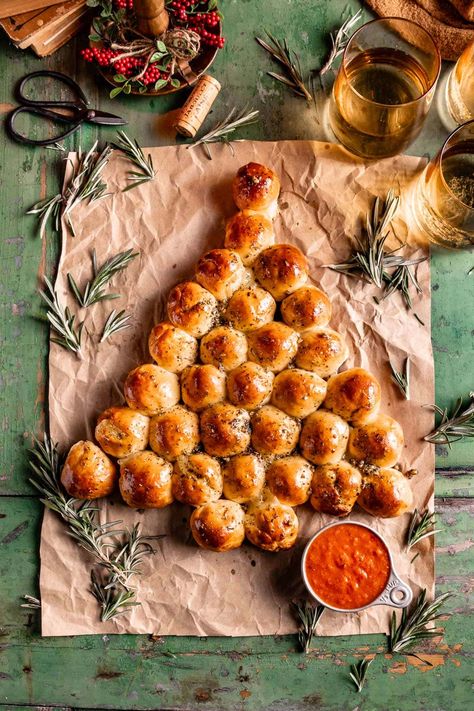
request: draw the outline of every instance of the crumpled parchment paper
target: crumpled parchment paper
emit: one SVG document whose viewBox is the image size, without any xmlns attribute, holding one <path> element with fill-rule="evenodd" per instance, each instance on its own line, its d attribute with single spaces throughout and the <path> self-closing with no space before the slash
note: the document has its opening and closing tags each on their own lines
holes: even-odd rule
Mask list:
<svg viewBox="0 0 474 711">
<path fill-rule="evenodd" d="M 372 297 L 378 290 L 358 280 L 339 275 L 322 265 L 346 260 L 350 252 L 350 236 L 358 231 L 360 219 L 374 195 L 385 194 L 390 186 L 401 191 L 422 170 L 422 159 L 400 156 L 365 165 L 335 145 L 308 141 L 234 142 L 234 156 L 226 145 L 211 146 L 213 161 L 208 160 L 200 148 L 172 147 L 149 149 L 158 172 L 156 179 L 128 192 L 122 192 L 130 164 L 115 152 L 105 174 L 111 196 L 89 205 L 81 204 L 72 213 L 77 236 L 64 239 L 56 288 L 62 301 L 74 306 L 65 276 L 71 272 L 81 287 L 91 275 L 90 250 L 96 249 L 99 264 L 118 252 L 132 247 L 141 255 L 113 281 L 111 291 L 121 293 L 121 300 L 100 302 L 87 310 L 83 360 L 51 343 L 49 396 L 51 435 L 65 449 L 79 439 L 92 438 L 96 417 L 105 407 L 122 403 L 121 387 L 128 370 L 148 360 L 147 339 L 150 328 L 161 316 L 165 297 L 171 285 L 192 274 L 194 264 L 205 250 L 222 245 L 225 220 L 235 211 L 230 192 L 231 179 L 242 164 L 255 160 L 274 168 L 283 183 L 275 225 L 277 241 L 294 243 L 308 255 L 311 277 L 330 295 L 334 311 L 331 326 L 345 334 L 351 354 L 344 367 L 363 366 L 377 375 L 383 388 L 382 410 L 401 422 L 407 439 L 401 466 L 420 470 L 412 483 L 419 510 L 432 502 L 434 483 L 434 451 L 422 438 L 432 427 L 432 413 L 421 406 L 434 401 L 434 379 L 430 332 L 430 290 L 428 261 L 417 268 L 424 295 L 414 298 L 414 310 L 425 324 L 419 324 L 397 294 L 377 305 Z M 139 521 L 147 534 L 168 534 L 155 544 L 157 554 L 145 560 L 142 576 L 135 578 L 141 606 L 105 624 L 99 621 L 97 601 L 89 593 L 91 558 L 67 536 L 65 525 L 50 510 L 45 512 L 41 541 L 41 566 L 42 634 L 47 636 L 116 633 L 152 633 L 156 635 L 258 635 L 291 633 L 297 629 L 287 604 L 304 593 L 299 570 L 301 553 L 309 536 L 330 519 L 305 506 L 298 509 L 301 528 L 297 545 L 289 551 L 271 555 L 245 543 L 242 548 L 222 555 L 201 550 L 192 541 L 187 523 L 190 510 L 178 503 L 164 510 L 134 511 L 121 504 L 118 498 L 101 502 L 101 516 L 109 520 L 122 519 L 126 526 Z M 422 553 L 412 565 L 403 544 L 409 516 L 379 521 L 357 510 L 349 518 L 367 521 L 387 538 L 398 574 L 418 592 L 423 586 L 432 592 L 434 583 L 433 537 L 422 543 Z M 373 607 L 359 614 L 324 613 L 317 634 L 328 635 L 387 632 L 391 607 Z M 133 327 L 98 345 L 104 320 L 114 306 L 133 314 Z M 390 378 L 389 359 L 399 371 L 407 355 L 411 361 L 411 401 L 404 401 Z M 422 254 L 400 219 L 396 225 L 399 239 L 408 239 L 408 252 Z"/>
</svg>

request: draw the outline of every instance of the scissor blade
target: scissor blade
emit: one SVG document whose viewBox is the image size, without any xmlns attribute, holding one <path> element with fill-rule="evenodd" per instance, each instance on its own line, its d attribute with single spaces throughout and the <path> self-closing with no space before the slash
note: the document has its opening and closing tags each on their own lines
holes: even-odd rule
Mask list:
<svg viewBox="0 0 474 711">
<path fill-rule="evenodd" d="M 86 120 L 90 123 L 105 125 L 124 125 L 128 123 L 126 120 L 119 116 L 110 113 L 94 110 L 94 116 L 87 119 Z"/>
</svg>

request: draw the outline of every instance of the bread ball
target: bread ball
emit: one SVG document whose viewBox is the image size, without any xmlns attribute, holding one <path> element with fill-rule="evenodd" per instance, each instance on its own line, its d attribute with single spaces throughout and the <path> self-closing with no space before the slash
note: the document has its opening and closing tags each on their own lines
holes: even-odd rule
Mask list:
<svg viewBox="0 0 474 711">
<path fill-rule="evenodd" d="M 193 411 L 199 411 L 209 406 L 225 399 L 226 391 L 226 385 L 225 374 L 213 365 L 205 364 L 207 365 L 194 365 L 185 370 L 181 377 L 182 394 L 182 398 L 185 404 Z"/>
<path fill-rule="evenodd" d="M 99 447 L 89 441 L 79 441 L 71 447 L 64 463 L 61 473 L 61 482 L 69 496 L 78 499 L 95 499 L 109 495 L 114 489 L 117 477 L 116 466 Z"/>
<path fill-rule="evenodd" d="M 216 552 L 223 552 L 240 547 L 245 537 L 244 520 L 244 513 L 242 508 L 239 504 L 232 501 L 220 500 L 202 505 L 193 511 L 190 521 L 191 531 L 194 539 L 199 546 L 205 549 Z"/>
<path fill-rule="evenodd" d="M 285 322 L 295 330 L 302 332 L 317 327 L 323 327 L 327 325 L 331 318 L 332 310 L 331 303 L 327 295 L 321 290 L 315 286 L 307 285 L 298 289 L 288 296 L 282 301 L 281 308 L 282 317 Z"/>
<path fill-rule="evenodd" d="M 323 406 L 329 410 L 349 421 L 354 425 L 363 425 L 376 418 L 380 405 L 381 395 L 381 389 L 378 381 L 372 374 L 362 368 L 354 368 L 332 376 L 328 381 L 326 398 Z"/>
<path fill-rule="evenodd" d="M 238 253 L 245 267 L 246 266 L 251 266 L 258 255 L 262 250 L 274 244 L 275 238 L 272 222 L 262 214 L 245 211 L 236 213 L 227 223 L 225 237 L 225 247 Z"/>
<path fill-rule="evenodd" d="M 318 328 L 313 330 L 307 331 L 301 334 L 295 361 L 297 366 L 306 370 L 314 372 L 322 378 L 326 378 L 335 373 L 348 357 L 349 353 L 347 346 L 344 339 L 340 333 L 328 328 Z"/>
<path fill-rule="evenodd" d="M 206 452 L 212 456 L 225 457 L 239 454 L 246 450 L 250 442 L 250 417 L 247 411 L 227 403 L 219 403 L 204 410 L 201 415 L 200 422 L 201 439 Z"/>
<path fill-rule="evenodd" d="M 242 454 L 230 458 L 223 466 L 223 493 L 226 498 L 239 503 L 247 503 L 252 500 L 258 498 L 262 493 L 265 482 L 265 470 L 263 462 L 258 456 L 251 454 Z"/>
<path fill-rule="evenodd" d="M 247 339 L 243 333 L 229 326 L 220 326 L 213 329 L 201 339 L 200 346 L 200 357 L 203 363 L 209 364 L 227 371 L 232 370 L 247 360 Z"/>
<path fill-rule="evenodd" d="M 385 518 L 398 516 L 412 509 L 413 505 L 413 495 L 409 481 L 400 471 L 392 468 L 384 468 L 372 472 L 364 477 L 362 489 L 357 502 L 363 509 L 374 516 Z"/>
<path fill-rule="evenodd" d="M 317 410 L 304 421 L 300 439 L 300 446 L 303 456 L 316 465 L 329 464 L 334 464 L 340 461 L 344 455 L 346 450 L 349 436 L 349 426 L 346 421 L 333 413 L 323 410 Z"/>
<path fill-rule="evenodd" d="M 308 500 L 310 492 L 310 488 L 313 472 L 313 468 L 307 460 L 299 456 L 290 456 L 275 460 L 269 467 L 266 473 L 266 477 L 268 488 L 279 501 L 292 507 L 303 504 Z"/>
<path fill-rule="evenodd" d="M 286 368 L 295 356 L 298 348 L 298 334 L 286 325 L 280 322 L 272 321 L 247 335 L 248 345 L 248 353 L 249 359 L 275 372 L 278 372 Z"/>
<path fill-rule="evenodd" d="M 297 422 L 280 410 L 270 405 L 265 405 L 254 413 L 252 417 L 252 434 L 251 439 L 253 448 L 263 455 L 285 455 L 290 454 L 297 445 L 300 428 Z"/>
<path fill-rule="evenodd" d="M 342 461 L 335 464 L 327 464 L 316 467 L 311 484 L 311 504 L 316 511 L 334 516 L 344 516 L 350 513 L 358 498 L 362 484 L 362 478 L 360 472 L 348 462 Z"/>
<path fill-rule="evenodd" d="M 244 332 L 249 332 L 273 321 L 276 308 L 275 301 L 269 292 L 257 286 L 247 287 L 236 291 L 229 301 L 225 314 L 226 320 L 230 322 L 233 327 Z"/>
<path fill-rule="evenodd" d="M 250 410 L 254 409 L 269 401 L 271 396 L 274 377 L 272 372 L 253 362 L 246 362 L 235 369 L 227 376 L 227 389 L 228 399 L 235 405 Z"/>
<path fill-rule="evenodd" d="M 186 281 L 175 286 L 169 293 L 167 305 L 168 317 L 172 324 L 181 328 L 196 338 L 200 338 L 212 328 L 218 318 L 217 301 L 213 295 L 199 284 L 190 281 Z"/>
<path fill-rule="evenodd" d="M 128 506 L 135 508 L 163 508 L 173 502 L 172 487 L 172 474 L 173 468 L 171 463 L 164 460 L 153 452 L 143 451 L 134 454 L 120 461 L 120 475 L 119 484 L 122 497 Z"/>
<path fill-rule="evenodd" d="M 178 404 L 173 408 L 152 418 L 150 425 L 149 443 L 153 451 L 168 460 L 173 461 L 179 456 L 191 454 L 199 443 L 199 420 L 197 414 Z"/>
<path fill-rule="evenodd" d="M 308 275 L 308 267 L 306 258 L 298 248 L 290 244 L 283 244 L 279 243 L 262 251 L 255 260 L 253 267 L 256 278 L 262 287 L 268 290 L 276 300 L 280 301 L 301 287 L 306 283 Z"/>
<path fill-rule="evenodd" d="M 158 365 L 150 364 L 144 364 L 131 371 L 127 376 L 124 386 L 124 395 L 128 406 L 146 415 L 151 416 L 165 409 L 172 407 L 180 401 L 180 389 L 179 380 L 176 374 L 168 371 Z"/>
<path fill-rule="evenodd" d="M 271 553 L 291 548 L 297 540 L 299 523 L 295 511 L 289 506 L 280 502 L 274 497 L 267 497 L 263 500 L 254 502 L 250 505 L 245 516 L 245 534 L 248 540 L 256 546 Z"/>
<path fill-rule="evenodd" d="M 174 464 L 172 480 L 172 489 L 174 497 L 182 503 L 193 506 L 199 506 L 219 499 L 222 495 L 223 481 L 220 464 L 215 458 L 203 453 L 198 453 L 188 456 L 179 456 Z"/>
<path fill-rule="evenodd" d="M 150 419 L 136 410 L 125 407 L 110 407 L 99 416 L 95 432 L 95 437 L 102 449 L 108 454 L 117 458 L 122 458 L 139 451 L 146 449 L 148 442 Z"/>
<path fill-rule="evenodd" d="M 350 434 L 347 454 L 349 458 L 362 461 L 382 467 L 392 467 L 399 461 L 404 445 L 404 437 L 401 425 L 388 415 L 380 415 L 372 422 L 353 429 Z"/>
<path fill-rule="evenodd" d="M 282 371 L 275 378 L 272 395 L 272 404 L 293 417 L 304 418 L 316 410 L 324 400 L 326 393 L 326 382 L 316 374 L 295 368 Z"/>
<path fill-rule="evenodd" d="M 245 270 L 240 257 L 237 252 L 232 251 L 228 249 L 214 249 L 203 255 L 199 261 L 196 268 L 196 280 L 199 284 L 210 292 L 219 301 L 229 299 L 232 294 L 239 288 L 243 281 L 245 276 Z"/>
<path fill-rule="evenodd" d="M 260 164 L 251 162 L 239 169 L 232 183 L 232 195 L 235 203 L 239 210 L 250 210 L 258 212 L 264 212 L 273 217 L 275 216 L 277 207 L 277 201 L 280 190 L 280 182 L 278 176 L 270 169 Z"/>
<path fill-rule="evenodd" d="M 174 373 L 179 373 L 194 363 L 197 357 L 198 351 L 198 344 L 196 339 L 191 335 L 185 331 L 167 322 L 161 322 L 151 330 L 148 343 L 150 355 L 158 365 Z"/>
</svg>

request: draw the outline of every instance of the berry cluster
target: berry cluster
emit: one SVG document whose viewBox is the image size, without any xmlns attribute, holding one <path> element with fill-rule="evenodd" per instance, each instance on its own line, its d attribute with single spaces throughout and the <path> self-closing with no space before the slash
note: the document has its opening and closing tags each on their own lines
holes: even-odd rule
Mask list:
<svg viewBox="0 0 474 711">
<path fill-rule="evenodd" d="M 114 57 L 118 55 L 118 52 L 104 47 L 101 48 L 96 47 L 92 48 L 87 48 L 82 50 L 81 54 L 84 60 L 88 62 L 96 62 L 102 67 L 106 67 L 110 65 L 111 61 Z"/>
<path fill-rule="evenodd" d="M 114 0 L 114 3 L 118 10 L 132 10 L 133 8 L 133 4 L 134 4 L 133 0 Z"/>
<path fill-rule="evenodd" d="M 201 38 L 203 44 L 220 48 L 224 47 L 225 39 L 214 33 L 210 32 L 208 28 L 214 28 L 218 26 L 220 21 L 219 13 L 215 10 L 207 12 L 197 12 L 191 11 L 195 4 L 195 0 L 174 0 L 169 4 L 169 9 L 174 15 L 178 22 L 186 25 L 187 29 L 195 31 Z"/>
</svg>

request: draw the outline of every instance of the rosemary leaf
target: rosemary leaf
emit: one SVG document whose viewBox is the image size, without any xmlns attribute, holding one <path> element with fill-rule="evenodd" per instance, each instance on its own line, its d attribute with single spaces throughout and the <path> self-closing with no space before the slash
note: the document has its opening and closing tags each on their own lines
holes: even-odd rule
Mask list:
<svg viewBox="0 0 474 711">
<path fill-rule="evenodd" d="M 156 176 L 156 171 L 154 168 L 152 159 L 150 153 L 146 158 L 141 147 L 136 139 L 132 139 L 123 131 L 117 131 L 117 142 L 113 144 L 114 148 L 121 152 L 137 167 L 138 171 L 128 171 L 127 176 L 129 183 L 123 190 L 123 193 L 151 180 Z"/>
<path fill-rule="evenodd" d="M 432 602 L 426 601 L 426 589 L 423 589 L 413 604 L 409 612 L 404 608 L 400 623 L 397 627 L 396 617 L 396 613 L 393 612 L 391 621 L 388 645 L 389 652 L 394 653 L 399 652 L 413 654 L 409 652 L 403 652 L 413 645 L 425 639 L 430 639 L 438 636 L 442 634 L 443 630 L 439 628 L 434 628 L 426 629 L 427 625 L 436 621 L 441 617 L 440 610 L 445 601 L 451 597 L 452 593 L 445 593 L 439 596 Z"/>
<path fill-rule="evenodd" d="M 416 508 L 412 515 L 407 533 L 406 542 L 407 551 L 409 550 L 422 540 L 439 532 L 441 529 L 434 528 L 435 524 L 436 524 L 434 512 L 430 512 L 426 510 L 421 515 Z"/>
<path fill-rule="evenodd" d="M 208 144 L 219 142 L 227 143 L 231 149 L 230 138 L 235 131 L 239 128 L 256 123 L 258 120 L 259 110 L 252 110 L 248 111 L 246 107 L 240 112 L 234 107 L 224 119 L 216 124 L 213 128 L 204 135 L 200 137 L 193 143 L 188 145 L 187 149 L 202 145 L 208 158 L 212 159 L 208 146 Z"/>
<path fill-rule="evenodd" d="M 435 405 L 430 407 L 442 417 L 441 421 L 437 427 L 430 433 L 424 437 L 424 440 L 436 444 L 446 444 L 449 448 L 453 442 L 467 438 L 474 437 L 474 392 L 469 393 L 470 403 L 463 411 L 463 399 L 459 398 L 451 415 L 448 415 L 448 408 L 443 409 Z"/>
<path fill-rule="evenodd" d="M 114 308 L 110 313 L 105 323 L 100 341 L 102 342 L 110 338 L 113 334 L 130 327 L 131 325 L 130 321 L 132 317 L 126 314 L 125 309 L 117 313 Z"/>
<path fill-rule="evenodd" d="M 322 605 L 315 606 L 306 600 L 301 600 L 296 602 L 292 602 L 290 606 L 299 624 L 298 639 L 302 650 L 305 654 L 309 651 L 313 637 L 316 633 L 316 627 L 325 609 Z"/>
<path fill-rule="evenodd" d="M 69 272 L 67 276 L 71 290 L 80 306 L 86 307 L 103 300 L 109 300 L 119 298 L 120 294 L 109 294 L 105 293 L 104 288 L 114 275 L 127 267 L 128 265 L 139 253 L 129 249 L 114 256 L 108 259 L 98 270 L 95 249 L 92 254 L 93 270 L 94 275 L 92 280 L 88 282 L 82 294 L 81 293 L 73 277 Z"/>
<path fill-rule="evenodd" d="M 91 571 L 91 592 L 98 602 L 101 608 L 101 621 L 105 622 L 119 615 L 126 613 L 132 607 L 141 605 L 136 600 L 136 594 L 134 590 L 129 590 L 124 587 L 110 582 L 110 576 L 105 576 L 105 580 L 99 577 L 93 568 Z"/>
<path fill-rule="evenodd" d="M 353 28 L 362 16 L 362 9 L 359 9 L 354 15 L 347 18 L 335 34 L 331 31 L 330 36 L 332 47 L 329 55 L 326 61 L 319 71 L 320 76 L 325 74 L 328 70 L 332 68 L 334 62 L 344 51 L 350 39 Z"/>
<path fill-rule="evenodd" d="M 356 687 L 358 693 L 360 693 L 365 683 L 368 670 L 369 666 L 373 661 L 375 657 L 370 658 L 365 658 L 361 660 L 356 664 L 351 665 L 350 677 L 353 681 Z"/>
<path fill-rule="evenodd" d="M 27 602 L 21 604 L 22 609 L 23 608 L 32 609 L 41 609 L 41 601 L 37 598 L 33 596 L 26 594 L 21 597 Z"/>
<path fill-rule="evenodd" d="M 49 308 L 46 315 L 51 327 L 58 336 L 50 339 L 66 349 L 75 353 L 78 357 L 82 357 L 81 350 L 81 339 L 83 327 L 83 322 L 75 329 L 75 317 L 70 311 L 68 307 L 63 307 L 49 279 L 45 277 L 46 289 L 38 291 L 41 297 Z"/>
<path fill-rule="evenodd" d="M 300 61 L 298 54 L 291 50 L 285 38 L 282 42 L 266 31 L 268 42 L 259 37 L 255 38 L 258 44 L 271 55 L 271 56 L 284 70 L 285 76 L 272 72 L 267 72 L 268 75 L 291 89 L 293 93 L 304 98 L 309 102 L 313 102 L 313 97 L 311 92 L 307 87 L 303 79 Z"/>
<path fill-rule="evenodd" d="M 395 370 L 390 360 L 389 363 L 392 373 L 391 379 L 398 387 L 400 391 L 406 400 L 410 400 L 410 359 L 407 357 L 404 364 L 403 370 L 399 372 Z"/>
</svg>

